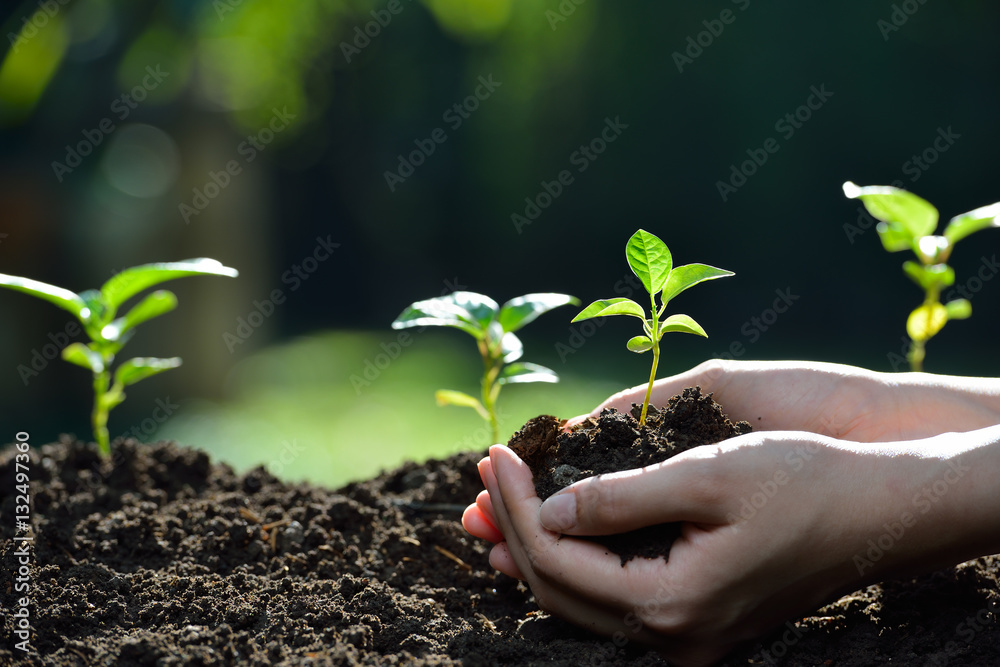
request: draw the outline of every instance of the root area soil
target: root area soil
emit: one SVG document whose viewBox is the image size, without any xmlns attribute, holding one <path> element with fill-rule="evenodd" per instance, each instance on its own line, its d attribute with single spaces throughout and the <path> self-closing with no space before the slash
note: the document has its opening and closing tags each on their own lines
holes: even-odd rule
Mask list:
<svg viewBox="0 0 1000 667">
<path fill-rule="evenodd" d="M 604 410 L 597 419 L 590 418 L 566 432 L 562 430 L 562 422 L 551 416 L 541 416 L 531 420 L 511 438 L 509 446 L 531 468 L 537 495 L 543 500 L 576 481 L 600 474 L 640 468 L 661 462 L 694 447 L 715 443 L 752 431 L 747 421 L 732 423 L 712 396 L 702 394 L 699 387 L 692 387 L 673 397 L 661 408 L 649 406 L 645 422 L 640 427 L 641 406 L 633 405 L 631 413 L 622 413 L 612 408 Z M 679 524 L 664 524 L 615 535 L 591 538 L 620 556 L 623 567 L 631 558 L 668 558 L 670 545 L 679 535 Z"/>
<path fill-rule="evenodd" d="M 142 444 L 130 440 L 116 444 L 113 465 L 102 466 L 92 446 L 68 439 L 31 450 L 32 542 L 28 567 L 31 654 L 15 650 L 17 621 L 10 612 L 24 594 L 12 588 L 20 565 L 15 539 L 15 449 L 0 450 L 0 603 L 4 612 L 0 664 L 73 666 L 94 665 L 666 665 L 658 655 L 633 642 L 620 646 L 540 612 L 528 589 L 488 566 L 488 545 L 466 534 L 460 524 L 461 509 L 482 489 L 475 465 L 484 453 L 466 453 L 421 464 L 409 463 L 372 479 L 335 490 L 281 482 L 261 467 L 241 475 L 202 452 L 168 443 Z M 1000 631 L 997 619 L 1000 558 L 984 558 L 916 579 L 868 587 L 796 620 L 729 659 L 728 665 L 1000 665 Z M 676 433 L 667 440 L 682 444 L 684 436 Z"/>
</svg>

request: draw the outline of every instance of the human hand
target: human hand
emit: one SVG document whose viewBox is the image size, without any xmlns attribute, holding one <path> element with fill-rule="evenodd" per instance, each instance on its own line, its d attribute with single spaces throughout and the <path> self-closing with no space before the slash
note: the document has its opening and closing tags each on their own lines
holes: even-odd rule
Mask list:
<svg viewBox="0 0 1000 667">
<path fill-rule="evenodd" d="M 786 430 L 806 432 L 862 442 L 880 442 L 922 438 L 950 431 L 969 431 L 1000 423 L 1000 380 L 946 376 L 921 373 L 879 373 L 847 365 L 796 361 L 736 361 L 712 360 L 681 374 L 659 380 L 654 385 L 651 404 L 661 405 L 686 387 L 699 385 L 705 393 L 711 392 L 733 420 L 746 420 L 758 431 Z M 613 407 L 625 412 L 634 403 L 642 403 L 646 388 L 644 384 L 613 395 L 590 414 L 596 417 L 604 408 Z M 569 426 L 588 417 L 584 415 L 568 421 Z"/>
<path fill-rule="evenodd" d="M 618 646 L 634 639 L 657 647 L 678 665 L 705 665 L 717 660 L 737 644 L 759 636 L 784 619 L 816 607 L 836 595 L 892 574 L 924 571 L 986 553 L 996 545 L 997 519 L 970 532 L 970 516 L 982 522 L 984 510 L 996 502 L 997 446 L 984 463 L 978 452 L 954 446 L 955 434 L 919 441 L 876 446 L 840 442 L 811 433 L 751 433 L 716 445 L 702 446 L 642 470 L 593 477 L 568 487 L 542 504 L 535 494 L 529 469 L 507 448 L 495 445 L 479 467 L 492 501 L 473 506 L 507 537 L 490 553 L 493 566 L 528 582 L 540 607 L 574 623 L 612 637 Z M 621 567 L 619 558 L 596 543 L 561 536 L 610 534 L 666 522 L 682 522 L 681 536 L 672 546 L 668 562 L 638 558 Z M 947 503 L 926 503 L 926 513 L 918 510 L 914 497 L 943 480 L 952 490 Z M 881 544 L 888 535 L 893 543 L 877 558 L 868 561 L 869 539 Z M 992 488 L 990 494 L 968 492 L 977 488 Z M 1000 439 L 999 429 L 991 429 L 993 441 Z"/>
</svg>

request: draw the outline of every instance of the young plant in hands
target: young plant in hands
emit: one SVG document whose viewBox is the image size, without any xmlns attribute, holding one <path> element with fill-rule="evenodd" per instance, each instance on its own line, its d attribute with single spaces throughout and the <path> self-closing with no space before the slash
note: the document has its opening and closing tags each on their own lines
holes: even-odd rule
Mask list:
<svg viewBox="0 0 1000 667">
<path fill-rule="evenodd" d="M 576 298 L 568 295 L 552 293 L 536 293 L 514 298 L 501 307 L 490 297 L 473 292 L 459 291 L 449 295 L 413 303 L 391 324 L 394 329 L 422 326 L 450 326 L 461 330 L 475 337 L 485 370 L 481 382 L 481 399 L 454 390 L 438 390 L 435 395 L 439 405 L 455 405 L 473 408 L 491 427 L 493 442 L 499 442 L 499 426 L 496 414 L 496 404 L 501 389 L 505 384 L 534 382 L 558 382 L 558 377 L 554 371 L 540 365 L 526 362 L 515 363 L 523 354 L 523 345 L 514 333 L 547 311 L 567 304 L 580 305 Z"/>
<path fill-rule="evenodd" d="M 127 300 L 146 289 L 165 281 L 186 276 L 203 275 L 237 276 L 238 272 L 212 259 L 201 258 L 172 263 L 147 264 L 126 269 L 114 276 L 98 290 L 88 290 L 78 294 L 69 290 L 26 278 L 0 274 L 0 286 L 36 296 L 70 312 L 80 321 L 90 340 L 87 344 L 75 342 L 62 349 L 62 357 L 67 361 L 91 370 L 93 374 L 94 399 L 92 425 L 101 455 L 106 459 L 111 455 L 107 421 L 110 410 L 125 400 L 124 388 L 148 377 L 181 365 L 181 358 L 134 358 L 119 364 L 112 376 L 111 367 L 117 354 L 134 334 L 135 326 L 171 311 L 177 306 L 177 297 L 170 291 L 158 290 L 148 295 L 122 316 L 116 318 L 118 310 Z"/>
<path fill-rule="evenodd" d="M 653 351 L 652 367 L 639 422 L 644 425 L 659 360 L 659 342 L 666 332 L 683 332 L 708 337 L 703 328 L 688 315 L 676 314 L 661 320 L 668 302 L 683 291 L 703 281 L 735 275 L 731 272 L 703 264 L 692 264 L 674 267 L 669 249 L 658 237 L 640 228 L 629 240 L 626 247 L 626 255 L 629 266 L 642 283 L 650 297 L 650 314 L 649 318 L 641 305 L 627 298 L 614 298 L 595 301 L 576 316 L 572 321 L 615 315 L 631 315 L 642 320 L 644 334 L 631 338 L 626 345 L 629 350 L 638 353 Z M 661 297 L 657 306 L 657 295 Z"/>
<path fill-rule="evenodd" d="M 906 327 L 911 343 L 907 356 L 912 371 L 921 371 L 927 342 L 942 329 L 949 320 L 966 319 L 971 315 L 971 305 L 967 299 L 956 299 L 944 304 L 940 301 L 941 291 L 955 283 L 955 272 L 947 263 L 954 245 L 960 240 L 981 229 L 1000 226 L 1000 202 L 959 215 L 951 219 L 941 235 L 934 235 L 939 216 L 937 209 L 925 200 L 905 190 L 889 186 L 871 186 L 861 187 L 847 181 L 842 187 L 847 198 L 859 198 L 871 214 L 880 221 L 876 229 L 885 249 L 890 252 L 911 249 L 920 262 L 906 261 L 903 265 L 904 272 L 925 292 L 924 302 L 908 316 Z"/>
</svg>

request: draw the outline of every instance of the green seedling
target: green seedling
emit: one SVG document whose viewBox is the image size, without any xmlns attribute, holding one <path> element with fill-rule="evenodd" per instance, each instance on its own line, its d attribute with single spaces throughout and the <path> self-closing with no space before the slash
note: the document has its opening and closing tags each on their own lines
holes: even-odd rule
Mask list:
<svg viewBox="0 0 1000 667">
<path fill-rule="evenodd" d="M 576 316 L 573 322 L 599 317 L 618 315 L 631 315 L 642 320 L 644 334 L 631 338 L 627 344 L 628 350 L 638 353 L 653 352 L 652 367 L 639 422 L 644 425 L 659 360 L 659 343 L 664 333 L 681 332 L 708 337 L 703 328 L 688 315 L 677 314 L 661 319 L 670 300 L 685 290 L 703 281 L 735 275 L 731 272 L 703 264 L 692 264 L 674 267 L 669 249 L 658 237 L 640 228 L 629 240 L 626 247 L 626 258 L 633 273 L 639 278 L 650 297 L 650 314 L 649 318 L 641 305 L 627 298 L 614 298 L 595 301 Z M 657 295 L 661 297 L 657 306 Z"/>
<path fill-rule="evenodd" d="M 906 328 L 911 341 L 907 356 L 912 371 L 922 371 L 926 344 L 949 321 L 969 318 L 971 314 L 971 303 L 965 299 L 956 299 L 942 304 L 940 298 L 942 290 L 954 285 L 956 272 L 947 263 L 955 244 L 960 240 L 981 229 L 1000 226 L 1000 202 L 959 215 L 951 219 L 941 235 L 934 235 L 940 217 L 937 209 L 924 199 L 905 190 L 889 186 L 871 186 L 861 187 L 847 181 L 842 187 L 847 198 L 860 198 L 867 209 L 879 222 L 876 228 L 884 248 L 890 252 L 912 250 L 920 262 L 905 261 L 902 270 L 925 292 L 924 302 L 911 312 L 907 319 Z"/>
<path fill-rule="evenodd" d="M 550 369 L 534 363 L 522 362 L 514 363 L 523 355 L 523 345 L 514 333 L 547 311 L 567 304 L 580 305 L 576 298 L 568 295 L 552 293 L 534 293 L 511 299 L 501 307 L 490 297 L 473 292 L 459 291 L 448 295 L 412 303 L 392 324 L 393 329 L 429 326 L 446 326 L 461 329 L 475 338 L 484 366 L 480 399 L 459 391 L 439 390 L 435 395 L 438 405 L 454 405 L 473 408 L 491 427 L 493 442 L 499 442 L 499 427 L 496 411 L 497 400 L 502 387 L 507 384 L 537 382 L 558 382 L 558 375 Z"/>
<path fill-rule="evenodd" d="M 91 342 L 85 344 L 78 342 L 69 345 L 62 350 L 62 359 L 93 371 L 94 400 L 92 425 L 101 455 L 106 459 L 111 455 L 107 423 L 109 411 L 125 400 L 124 388 L 146 378 L 180 365 L 181 358 L 134 358 L 119 364 L 112 375 L 111 367 L 117 354 L 134 334 L 135 326 L 171 311 L 177 306 L 177 297 L 171 291 L 157 290 L 146 296 L 121 317 L 116 317 L 118 310 L 127 300 L 150 287 L 166 281 L 186 276 L 203 275 L 237 276 L 238 272 L 212 259 L 201 258 L 172 263 L 155 263 L 128 268 L 114 276 L 98 290 L 88 290 L 78 294 L 69 290 L 26 278 L 0 274 L 0 285 L 44 299 L 73 314 L 81 323 Z"/>
</svg>

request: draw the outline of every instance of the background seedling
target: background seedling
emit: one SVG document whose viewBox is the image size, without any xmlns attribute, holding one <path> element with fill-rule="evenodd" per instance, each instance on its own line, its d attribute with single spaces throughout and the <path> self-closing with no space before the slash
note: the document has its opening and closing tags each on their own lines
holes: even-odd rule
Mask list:
<svg viewBox="0 0 1000 667">
<path fill-rule="evenodd" d="M 735 275 L 729 271 L 702 264 L 692 264 L 673 267 L 671 254 L 667 246 L 656 236 L 640 228 L 629 240 L 626 247 L 626 255 L 629 265 L 650 295 L 650 317 L 646 317 L 645 311 L 641 305 L 627 298 L 614 298 L 595 301 L 576 316 L 572 322 L 598 317 L 617 315 L 631 315 L 642 320 L 644 334 L 630 339 L 626 345 L 629 350 L 638 353 L 653 351 L 652 367 L 639 422 L 644 425 L 659 359 L 659 342 L 665 332 L 683 332 L 708 337 L 703 328 L 688 315 L 676 314 L 660 320 L 669 301 L 683 291 L 703 281 Z M 662 302 L 657 307 L 657 294 Z"/>
<path fill-rule="evenodd" d="M 558 376 L 554 371 L 541 365 L 525 362 L 514 363 L 523 355 L 523 345 L 514 333 L 547 311 L 567 304 L 580 305 L 576 298 L 565 294 L 547 293 L 530 294 L 512 299 L 501 307 L 490 297 L 473 292 L 459 291 L 449 295 L 412 303 L 391 325 L 395 329 L 420 326 L 448 326 L 462 330 L 474 337 L 483 361 L 484 370 L 481 382 L 481 399 L 454 390 L 438 390 L 435 395 L 439 405 L 455 405 L 473 408 L 490 425 L 493 442 L 499 442 L 499 426 L 496 414 L 496 404 L 501 388 L 506 384 L 536 382 L 558 382 Z"/>
<path fill-rule="evenodd" d="M 107 425 L 108 413 L 125 399 L 124 388 L 148 377 L 181 365 L 181 358 L 134 358 L 122 363 L 111 374 L 111 368 L 116 355 L 134 334 L 135 326 L 171 311 L 177 306 L 177 297 L 170 291 L 158 290 L 148 295 L 121 317 L 115 315 L 124 302 L 146 289 L 163 282 L 184 276 L 203 275 L 237 276 L 238 272 L 212 259 L 200 258 L 171 263 L 156 263 L 129 268 L 114 276 L 98 290 L 90 290 L 77 294 L 69 290 L 26 278 L 0 274 L 0 286 L 27 293 L 48 301 L 72 313 L 81 323 L 90 340 L 87 345 L 78 342 L 68 345 L 61 353 L 65 360 L 91 370 L 93 374 L 94 400 L 92 424 L 101 455 L 106 458 L 111 454 Z"/>
<path fill-rule="evenodd" d="M 967 299 L 955 299 L 943 305 L 940 300 L 941 291 L 955 283 L 955 271 L 946 263 L 957 241 L 981 229 L 999 226 L 1000 202 L 952 217 L 941 236 L 933 234 L 938 224 L 939 214 L 936 208 L 922 198 L 905 190 L 889 186 L 871 186 L 861 187 L 847 181 L 842 187 L 847 198 L 859 198 L 871 214 L 878 219 L 877 232 L 886 250 L 892 252 L 911 249 L 920 261 L 905 261 L 902 270 L 926 293 L 923 303 L 911 312 L 907 319 L 906 328 L 911 341 L 907 356 L 912 371 L 921 371 L 927 342 L 942 329 L 949 320 L 966 319 L 971 315 L 971 305 Z"/>
</svg>

